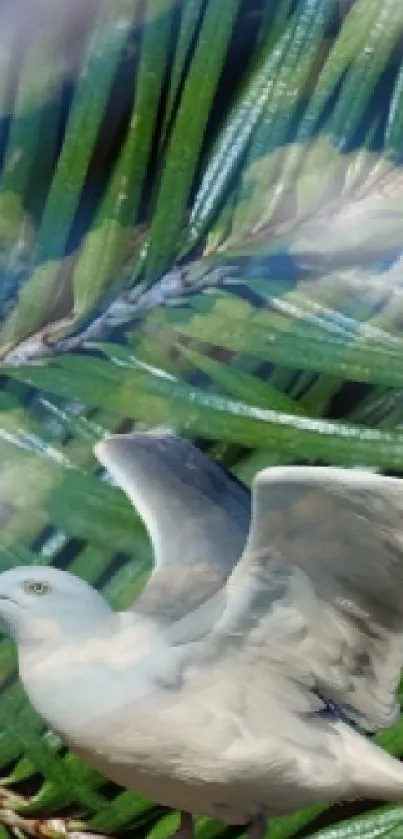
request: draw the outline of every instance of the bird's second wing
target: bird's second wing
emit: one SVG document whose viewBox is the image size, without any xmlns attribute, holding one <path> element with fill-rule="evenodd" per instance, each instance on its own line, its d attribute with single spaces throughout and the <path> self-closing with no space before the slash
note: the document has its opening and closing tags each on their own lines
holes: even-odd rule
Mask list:
<svg viewBox="0 0 403 839">
<path fill-rule="evenodd" d="M 244 554 L 227 583 L 225 608 L 214 630 L 242 649 L 246 656 L 262 657 L 295 687 L 296 682 L 307 688 L 316 706 L 318 693 L 327 702 L 340 705 L 348 718 L 370 731 L 385 727 L 394 721 L 397 712 L 396 693 L 403 661 L 403 481 L 361 471 L 330 468 L 283 467 L 265 470 L 256 476 L 252 496 L 252 524 Z"/>
<path fill-rule="evenodd" d="M 206 600 L 223 585 L 242 553 L 246 540 L 250 522 L 250 493 L 227 470 L 215 463 L 191 443 L 168 432 L 156 430 L 108 437 L 95 447 L 96 456 L 128 496 L 144 522 L 153 546 L 155 562 L 154 571 L 145 589 L 136 602 L 135 609 L 165 620 L 177 620 Z"/>
</svg>

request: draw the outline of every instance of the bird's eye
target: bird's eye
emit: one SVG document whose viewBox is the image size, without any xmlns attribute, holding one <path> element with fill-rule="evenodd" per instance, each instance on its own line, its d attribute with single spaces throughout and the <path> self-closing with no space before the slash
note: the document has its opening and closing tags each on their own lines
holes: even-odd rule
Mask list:
<svg viewBox="0 0 403 839">
<path fill-rule="evenodd" d="M 26 580 L 23 585 L 24 591 L 29 594 L 33 594 L 38 596 L 46 594 L 50 590 L 50 586 L 44 582 L 31 580 Z"/>
</svg>

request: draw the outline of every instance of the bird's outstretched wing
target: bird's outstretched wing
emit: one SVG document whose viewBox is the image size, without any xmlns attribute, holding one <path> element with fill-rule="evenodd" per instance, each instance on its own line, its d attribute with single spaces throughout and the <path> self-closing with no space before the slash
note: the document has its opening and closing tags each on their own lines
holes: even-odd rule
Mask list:
<svg viewBox="0 0 403 839">
<path fill-rule="evenodd" d="M 155 560 L 154 571 L 145 589 L 135 603 L 135 609 L 163 620 L 177 620 L 206 600 L 222 586 L 241 555 L 245 544 L 250 523 L 250 493 L 227 470 L 215 463 L 189 442 L 170 433 L 158 430 L 106 437 L 95 449 L 96 456 L 128 496 L 144 522 L 152 542 Z"/>
<path fill-rule="evenodd" d="M 291 698 L 298 683 L 317 708 L 318 693 L 326 702 L 340 706 L 347 717 L 370 731 L 392 724 L 397 713 L 396 692 L 403 660 L 403 481 L 361 471 L 331 468 L 284 467 L 265 470 L 256 476 L 252 494 L 252 523 L 244 554 L 226 583 L 226 604 L 214 631 L 234 644 L 263 667 L 274 668 L 281 680 L 288 678 Z"/>
</svg>

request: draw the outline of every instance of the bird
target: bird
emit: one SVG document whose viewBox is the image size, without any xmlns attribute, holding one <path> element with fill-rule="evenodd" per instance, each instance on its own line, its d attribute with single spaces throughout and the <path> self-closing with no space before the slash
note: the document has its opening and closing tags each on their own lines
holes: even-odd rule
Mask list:
<svg viewBox="0 0 403 839">
<path fill-rule="evenodd" d="M 107 436 L 95 447 L 96 456 L 118 486 L 128 495 L 148 529 L 155 555 L 154 570 L 142 594 L 127 611 L 114 612 L 101 593 L 80 578 L 53 567 L 19 566 L 0 573 L 0 614 L 17 646 L 20 679 L 35 710 L 75 753 L 109 779 L 182 815 L 177 836 L 192 839 L 194 814 L 246 827 L 250 839 L 263 839 L 269 818 L 288 814 L 308 805 L 371 798 L 392 802 L 403 801 L 403 766 L 373 741 L 371 734 L 394 723 L 399 713 L 397 691 L 403 660 L 403 481 L 364 470 L 328 466 L 277 466 L 260 470 L 254 477 L 251 493 L 192 444 L 166 431 Z"/>
</svg>

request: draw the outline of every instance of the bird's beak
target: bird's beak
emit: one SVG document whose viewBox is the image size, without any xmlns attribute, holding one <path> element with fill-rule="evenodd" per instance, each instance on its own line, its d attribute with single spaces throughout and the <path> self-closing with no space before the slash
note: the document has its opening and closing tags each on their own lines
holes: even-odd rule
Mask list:
<svg viewBox="0 0 403 839">
<path fill-rule="evenodd" d="M 1 591 L 1 586 L 0 588 L 0 601 L 6 601 L 16 603 L 14 604 L 19 605 L 18 602 L 7 593 Z"/>
<path fill-rule="evenodd" d="M 9 604 L 12 604 L 18 607 L 22 606 L 21 605 L 17 600 L 12 597 L 7 593 L 1 591 L 1 587 L 0 590 L 0 617 L 2 614 L 3 606 L 3 602 L 5 606 Z"/>
<path fill-rule="evenodd" d="M 3 591 L 3 593 L 0 587 L 0 633 L 11 635 L 12 637 L 16 637 L 16 627 L 19 622 L 22 608 L 21 604 L 7 593 Z"/>
</svg>

